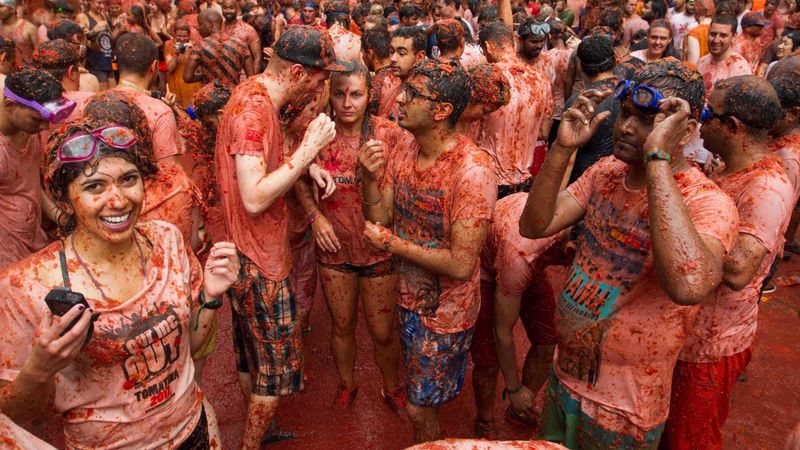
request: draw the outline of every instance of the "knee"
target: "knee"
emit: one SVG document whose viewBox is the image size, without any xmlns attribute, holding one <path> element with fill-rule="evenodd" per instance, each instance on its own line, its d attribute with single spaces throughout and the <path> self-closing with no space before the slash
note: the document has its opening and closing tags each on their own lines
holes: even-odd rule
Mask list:
<svg viewBox="0 0 800 450">
<path fill-rule="evenodd" d="M 332 328 L 332 332 L 335 337 L 341 339 L 350 339 L 354 338 L 356 323 L 355 318 L 351 319 L 339 319 L 334 321 Z"/>
<path fill-rule="evenodd" d="M 372 338 L 375 345 L 382 347 L 387 347 L 393 344 L 397 339 L 397 335 L 394 329 L 389 328 L 382 329 L 372 330 Z"/>
</svg>

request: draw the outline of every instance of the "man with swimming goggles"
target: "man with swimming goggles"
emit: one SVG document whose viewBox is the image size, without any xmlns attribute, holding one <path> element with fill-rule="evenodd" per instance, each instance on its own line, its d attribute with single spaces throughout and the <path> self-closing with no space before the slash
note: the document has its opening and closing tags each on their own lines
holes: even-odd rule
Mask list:
<svg viewBox="0 0 800 450">
<path fill-rule="evenodd" d="M 45 247 L 47 239 L 41 227 L 42 201 L 39 166 L 42 153 L 37 133 L 48 128 L 48 124 L 63 121 L 75 107 L 75 103 L 63 97 L 62 87 L 58 80 L 42 70 L 26 68 L 10 73 L 6 79 L 0 115 L 0 269 Z"/>
<path fill-rule="evenodd" d="M 705 91 L 702 77 L 676 60 L 669 58 L 647 65 L 626 82 L 619 83 L 614 94 L 622 105 L 613 129 L 613 156 L 599 160 L 563 192 L 559 188 L 573 151 L 588 140 L 610 112 L 593 115 L 599 101 L 611 92 L 586 91 L 563 116 L 558 136 L 532 188 L 520 222 L 520 233 L 527 238 L 548 237 L 582 220 L 575 257 L 566 286 L 556 301 L 557 352 L 547 389 L 539 437 L 576 449 L 582 441 L 594 442 L 597 448 L 657 449 L 668 411 L 673 369 L 699 304 L 721 282 L 723 257 L 733 245 L 739 220 L 733 201 L 699 170 L 685 162 L 682 152 L 703 105 Z"/>
</svg>

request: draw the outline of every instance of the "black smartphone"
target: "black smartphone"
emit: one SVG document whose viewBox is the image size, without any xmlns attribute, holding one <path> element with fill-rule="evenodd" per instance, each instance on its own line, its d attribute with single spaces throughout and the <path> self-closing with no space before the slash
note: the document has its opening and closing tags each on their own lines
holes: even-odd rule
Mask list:
<svg viewBox="0 0 800 450">
<path fill-rule="evenodd" d="M 45 302 L 52 313 L 56 316 L 60 317 L 64 315 L 75 306 L 81 304 L 88 310 L 89 305 L 83 294 L 64 288 L 55 288 L 48 293 L 45 298 Z M 62 330 L 61 337 L 74 327 L 83 315 L 78 315 L 67 327 Z M 86 343 L 91 339 L 93 332 L 93 320 L 88 329 Z"/>
</svg>

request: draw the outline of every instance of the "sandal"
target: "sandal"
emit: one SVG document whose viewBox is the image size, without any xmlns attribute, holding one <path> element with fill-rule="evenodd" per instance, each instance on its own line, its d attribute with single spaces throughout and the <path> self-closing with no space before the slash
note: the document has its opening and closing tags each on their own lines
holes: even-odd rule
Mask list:
<svg viewBox="0 0 800 450">
<path fill-rule="evenodd" d="M 521 416 L 514 412 L 513 408 L 509 405 L 505 413 L 505 417 L 506 421 L 514 425 L 518 426 L 522 426 L 534 428 L 538 425 L 538 421 L 530 421 Z"/>
<path fill-rule="evenodd" d="M 275 420 L 273 419 L 268 430 L 262 438 L 261 445 L 268 445 L 292 439 L 296 436 L 294 433 L 290 431 L 281 430 L 277 429 L 277 425 Z"/>
<path fill-rule="evenodd" d="M 475 436 L 481 439 L 492 440 L 497 440 L 497 430 L 494 421 L 486 422 L 476 419 L 474 428 Z"/>
</svg>

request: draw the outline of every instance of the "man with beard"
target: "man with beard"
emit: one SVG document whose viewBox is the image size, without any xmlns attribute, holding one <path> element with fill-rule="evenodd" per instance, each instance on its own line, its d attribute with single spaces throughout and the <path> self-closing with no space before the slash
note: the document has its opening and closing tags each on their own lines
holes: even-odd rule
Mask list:
<svg viewBox="0 0 800 450">
<path fill-rule="evenodd" d="M 222 27 L 222 31 L 224 35 L 237 39 L 244 43 L 248 48 L 252 57 L 253 67 L 261 68 L 262 50 L 259 34 L 254 28 L 242 20 L 238 18 L 239 11 L 238 2 L 235 0 L 222 0 L 221 4 L 224 21 Z"/>
<path fill-rule="evenodd" d="M 725 15 L 718 15 L 712 20 L 708 34 L 708 44 L 709 54 L 701 57 L 697 65 L 697 70 L 702 74 L 706 84 L 707 93 L 711 91 L 716 82 L 731 77 L 741 75 L 751 75 L 752 71 L 746 59 L 732 49 L 732 42 L 736 32 L 737 22 L 736 17 Z"/>
<path fill-rule="evenodd" d="M 331 40 L 328 34 L 304 25 L 288 28 L 278 40 L 266 71 L 245 81 L 234 90 L 221 117 L 215 150 L 215 162 L 226 227 L 240 252 L 243 282 L 233 288 L 234 340 L 241 389 L 249 405 L 242 449 L 258 449 L 278 406 L 279 397 L 299 392 L 303 386 L 300 333 L 294 332 L 297 320 L 295 299 L 289 280 L 291 261 L 288 236 L 288 217 L 284 196 L 313 161 L 319 151 L 335 137 L 334 123 L 322 113 L 311 122 L 299 147 L 290 157 L 284 157 L 279 111 L 286 106 L 302 107 L 321 91 L 331 71 L 350 71 L 353 67 L 336 62 Z"/>
</svg>

